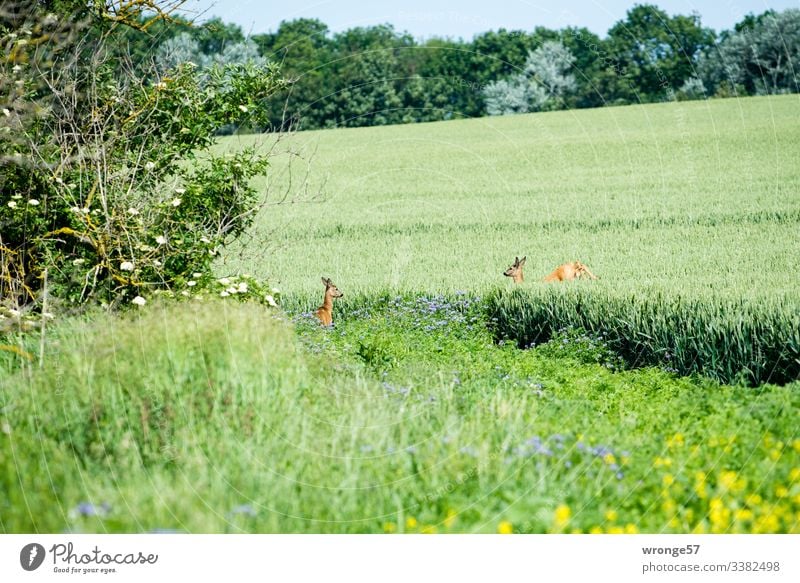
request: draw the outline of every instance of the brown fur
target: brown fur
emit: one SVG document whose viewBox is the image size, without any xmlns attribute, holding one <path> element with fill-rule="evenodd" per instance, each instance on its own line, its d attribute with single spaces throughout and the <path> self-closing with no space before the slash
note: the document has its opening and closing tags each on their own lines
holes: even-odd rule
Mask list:
<svg viewBox="0 0 800 583">
<path fill-rule="evenodd" d="M 579 261 L 575 261 L 570 263 L 566 263 L 559 266 L 554 271 L 544 278 L 544 282 L 563 281 L 567 281 L 582 277 L 585 275 L 594 280 L 598 279 L 587 267 Z"/>
<path fill-rule="evenodd" d="M 343 295 L 333 283 L 330 279 L 322 277 L 322 283 L 326 286 L 323 304 L 316 311 L 316 315 L 322 325 L 327 327 L 332 325 L 332 319 L 333 299 L 342 297 Z"/>
<path fill-rule="evenodd" d="M 524 280 L 523 267 L 527 258 L 525 256 L 521 260 L 516 256 L 514 264 L 504 271 L 503 274 L 504 276 L 511 277 L 515 284 L 522 283 Z"/>
</svg>

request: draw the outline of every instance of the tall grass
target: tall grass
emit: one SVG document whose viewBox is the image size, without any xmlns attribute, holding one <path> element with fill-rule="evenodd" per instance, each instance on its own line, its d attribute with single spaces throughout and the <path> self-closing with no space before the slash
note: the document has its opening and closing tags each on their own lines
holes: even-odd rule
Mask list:
<svg viewBox="0 0 800 583">
<path fill-rule="evenodd" d="M 616 294 L 575 284 L 524 289 L 493 294 L 486 303 L 498 337 L 512 339 L 524 347 L 548 341 L 554 332 L 566 327 L 577 327 L 602 336 L 608 344 L 634 366 L 659 364 L 684 375 L 697 373 L 727 383 L 743 382 L 753 385 L 769 382 L 786 383 L 800 379 L 800 314 L 795 303 L 776 298 L 758 301 L 726 298 L 682 296 L 678 293 L 637 295 Z"/>
</svg>

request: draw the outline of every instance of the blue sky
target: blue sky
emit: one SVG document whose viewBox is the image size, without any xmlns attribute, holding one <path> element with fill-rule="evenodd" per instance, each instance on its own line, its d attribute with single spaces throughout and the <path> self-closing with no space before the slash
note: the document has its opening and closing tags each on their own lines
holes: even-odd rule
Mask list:
<svg viewBox="0 0 800 583">
<path fill-rule="evenodd" d="M 202 15 L 201 21 L 211 16 L 220 16 L 224 21 L 239 24 L 247 34 L 275 31 L 281 21 L 304 17 L 319 18 L 335 32 L 352 27 L 391 22 L 398 30 L 406 30 L 416 37 L 446 36 L 470 39 L 477 33 L 500 28 L 529 30 L 538 25 L 555 28 L 571 25 L 584 26 L 603 36 L 613 23 L 623 18 L 628 9 L 636 3 L 632 0 L 560 0 L 556 2 L 517 0 L 409 0 L 402 2 L 355 0 L 289 0 L 280 2 L 259 0 L 188 0 L 183 8 Z M 718 31 L 731 27 L 749 12 L 760 13 L 767 9 L 800 8 L 800 0 L 707 0 L 699 1 L 675 0 L 650 0 L 670 14 L 699 12 L 704 24 Z"/>
</svg>

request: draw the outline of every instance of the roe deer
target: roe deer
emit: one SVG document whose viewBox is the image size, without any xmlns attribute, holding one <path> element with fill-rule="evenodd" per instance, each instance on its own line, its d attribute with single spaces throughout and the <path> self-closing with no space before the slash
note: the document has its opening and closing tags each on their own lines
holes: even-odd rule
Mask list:
<svg viewBox="0 0 800 583">
<path fill-rule="evenodd" d="M 575 261 L 571 263 L 566 263 L 559 266 L 554 271 L 544 278 L 544 282 L 561 281 L 566 281 L 575 279 L 586 275 L 591 279 L 595 280 L 598 279 L 587 267 L 579 261 Z"/>
<path fill-rule="evenodd" d="M 333 299 L 342 297 L 343 295 L 329 278 L 322 277 L 322 283 L 326 286 L 323 305 L 316 310 L 316 315 L 322 325 L 327 327 L 332 325 L 332 317 Z"/>
<path fill-rule="evenodd" d="M 527 257 L 523 257 L 521 260 L 517 257 L 515 257 L 515 263 L 502 273 L 505 276 L 511 277 L 515 283 L 520 283 L 524 281 L 523 268 Z"/>
</svg>

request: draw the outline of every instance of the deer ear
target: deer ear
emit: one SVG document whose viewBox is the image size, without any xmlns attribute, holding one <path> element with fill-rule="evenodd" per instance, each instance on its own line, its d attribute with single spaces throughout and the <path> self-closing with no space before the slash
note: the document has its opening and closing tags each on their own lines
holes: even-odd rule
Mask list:
<svg viewBox="0 0 800 583">
<path fill-rule="evenodd" d="M 524 264 L 526 260 L 526 256 L 524 256 L 519 262 L 520 265 L 524 265 Z"/>
<path fill-rule="evenodd" d="M 329 285 L 329 280 L 327 278 L 323 277 L 321 279 L 323 284 L 327 286 Z"/>
<path fill-rule="evenodd" d="M 515 260 L 514 264 L 515 266 L 519 265 L 519 257 L 515 256 Z"/>
</svg>

